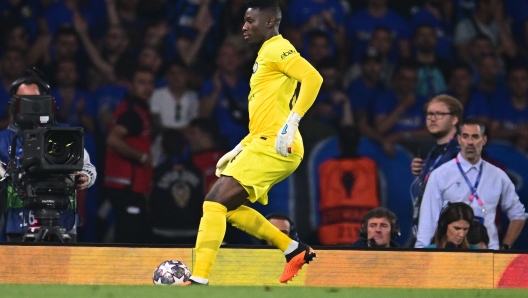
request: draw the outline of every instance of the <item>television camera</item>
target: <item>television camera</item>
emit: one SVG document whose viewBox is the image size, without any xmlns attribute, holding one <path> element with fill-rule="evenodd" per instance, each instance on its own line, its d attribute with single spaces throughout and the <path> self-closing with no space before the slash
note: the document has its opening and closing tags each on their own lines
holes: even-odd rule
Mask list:
<svg viewBox="0 0 528 298">
<path fill-rule="evenodd" d="M 74 173 L 83 169 L 84 150 L 83 129 L 79 127 L 57 127 L 55 120 L 55 99 L 49 95 L 13 95 L 11 101 L 11 109 L 13 113 L 13 121 L 19 129 L 13 138 L 10 150 L 10 157 L 7 172 L 12 190 L 21 198 L 24 207 L 34 212 L 35 224 L 29 227 L 22 237 L 22 242 L 71 242 L 71 238 L 64 227 L 59 226 L 59 219 L 61 212 L 71 208 L 76 194 Z"/>
</svg>

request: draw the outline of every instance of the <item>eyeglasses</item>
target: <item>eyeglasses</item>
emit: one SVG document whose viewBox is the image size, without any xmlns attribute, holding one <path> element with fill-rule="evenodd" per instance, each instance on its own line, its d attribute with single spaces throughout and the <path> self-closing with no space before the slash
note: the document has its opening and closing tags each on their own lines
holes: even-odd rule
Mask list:
<svg viewBox="0 0 528 298">
<path fill-rule="evenodd" d="M 426 115 L 426 119 L 430 119 L 435 118 L 433 119 L 439 120 L 443 119 L 446 115 L 450 115 L 454 113 L 448 112 L 427 112 Z"/>
</svg>

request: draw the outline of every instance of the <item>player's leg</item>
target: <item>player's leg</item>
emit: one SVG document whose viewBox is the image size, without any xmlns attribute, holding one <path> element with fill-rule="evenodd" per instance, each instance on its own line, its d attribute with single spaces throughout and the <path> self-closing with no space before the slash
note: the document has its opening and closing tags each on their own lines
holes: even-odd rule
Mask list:
<svg viewBox="0 0 528 298">
<path fill-rule="evenodd" d="M 206 197 L 203 207 L 203 215 L 200 222 L 195 249 L 196 259 L 193 271 L 192 280 L 199 283 L 207 284 L 211 268 L 224 237 L 226 229 L 226 216 L 228 209 L 235 209 L 247 201 L 248 193 L 234 178 L 222 176 L 214 185 Z"/>
<path fill-rule="evenodd" d="M 242 205 L 235 210 L 227 212 L 227 221 L 237 228 L 242 230 L 256 237 L 270 242 L 284 253 L 287 262 L 283 273 L 279 279 L 280 282 L 285 283 L 292 280 L 296 276 L 303 265 L 309 263 L 316 255 L 312 248 L 305 244 L 293 240 L 277 228 L 258 212 L 250 207 Z"/>
</svg>

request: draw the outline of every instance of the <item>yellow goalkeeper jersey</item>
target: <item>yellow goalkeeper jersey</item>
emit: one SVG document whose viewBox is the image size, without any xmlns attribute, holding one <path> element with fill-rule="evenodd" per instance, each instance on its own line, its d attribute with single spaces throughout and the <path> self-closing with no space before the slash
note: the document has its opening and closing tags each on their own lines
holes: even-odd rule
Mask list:
<svg viewBox="0 0 528 298">
<path fill-rule="evenodd" d="M 270 145 L 274 146 L 277 133 L 285 123 L 291 111 L 303 116 L 315 100 L 322 83 L 322 78 L 312 65 L 304 59 L 300 55 L 289 41 L 285 39 L 279 34 L 265 41 L 259 51 L 253 67 L 253 73 L 250 80 L 251 91 L 248 97 L 248 105 L 250 121 L 249 126 L 249 135 L 242 140 L 242 144 L 249 142 L 254 138 L 265 138 Z M 304 151 L 301 134 L 297 131 L 292 148 L 292 153 L 303 157 Z"/>
</svg>

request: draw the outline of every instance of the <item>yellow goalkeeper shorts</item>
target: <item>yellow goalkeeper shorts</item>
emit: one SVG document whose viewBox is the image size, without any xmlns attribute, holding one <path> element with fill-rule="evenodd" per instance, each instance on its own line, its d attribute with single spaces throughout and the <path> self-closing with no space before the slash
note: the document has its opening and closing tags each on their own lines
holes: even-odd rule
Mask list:
<svg viewBox="0 0 528 298">
<path fill-rule="evenodd" d="M 246 190 L 249 195 L 248 199 L 253 203 L 258 202 L 266 206 L 268 202 L 268 192 L 272 186 L 284 179 L 294 172 L 299 165 L 302 159 L 299 155 L 291 154 L 285 158 L 275 151 L 274 146 L 269 146 L 271 140 L 264 140 L 259 138 L 255 138 L 250 142 L 245 144 L 242 151 L 230 161 L 224 170 L 221 174 L 225 176 L 230 176 L 237 180 Z"/>
</svg>

